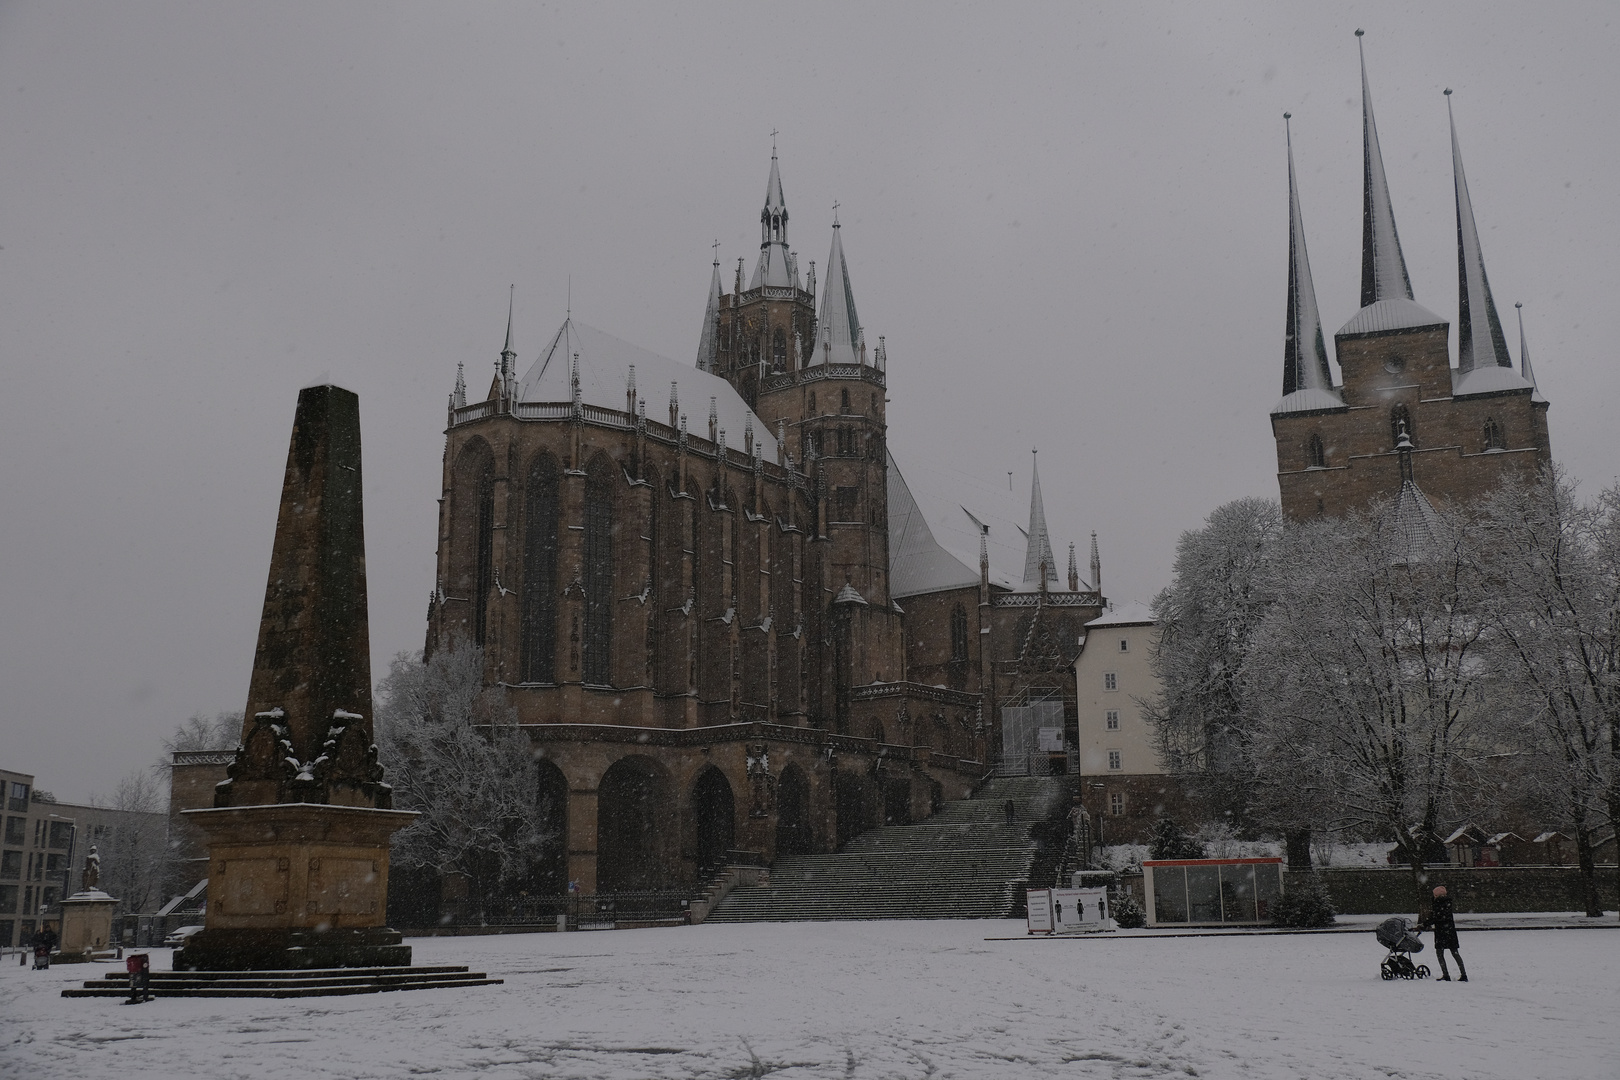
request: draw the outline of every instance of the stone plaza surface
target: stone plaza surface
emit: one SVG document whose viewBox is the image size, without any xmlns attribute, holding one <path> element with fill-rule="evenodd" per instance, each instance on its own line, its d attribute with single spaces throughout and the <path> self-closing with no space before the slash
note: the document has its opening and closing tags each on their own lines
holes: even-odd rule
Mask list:
<svg viewBox="0 0 1620 1080">
<path fill-rule="evenodd" d="M 1620 992 L 1613 913 L 1600 929 L 1461 932 L 1472 983 L 1381 982 L 1376 974 L 1383 952 L 1370 933 L 1148 939 L 1133 933 L 1062 940 L 996 940 L 1022 931 L 1015 921 L 758 924 L 588 933 L 411 939 L 418 963 L 472 963 L 505 985 L 306 1001 L 161 1000 L 136 1007 L 58 996 L 84 969 L 37 972 L 0 964 L 0 1076 L 57 1077 L 383 1078 L 416 1076 L 506 1078 L 553 1077 L 969 1077 L 1496 1078 L 1611 1078 L 1620 1048 L 1610 1014 Z M 165 950 L 154 950 L 154 967 L 168 967 Z"/>
</svg>

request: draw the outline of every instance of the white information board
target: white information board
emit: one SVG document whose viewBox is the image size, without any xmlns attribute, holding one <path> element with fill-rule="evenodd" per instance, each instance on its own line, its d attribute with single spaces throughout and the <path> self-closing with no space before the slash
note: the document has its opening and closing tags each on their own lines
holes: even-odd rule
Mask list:
<svg viewBox="0 0 1620 1080">
<path fill-rule="evenodd" d="M 1042 933 L 1083 933 L 1114 929 L 1105 888 L 1084 888 L 1080 889 L 1033 889 L 1028 891 L 1027 916 L 1027 932 L 1031 934 Z"/>
</svg>

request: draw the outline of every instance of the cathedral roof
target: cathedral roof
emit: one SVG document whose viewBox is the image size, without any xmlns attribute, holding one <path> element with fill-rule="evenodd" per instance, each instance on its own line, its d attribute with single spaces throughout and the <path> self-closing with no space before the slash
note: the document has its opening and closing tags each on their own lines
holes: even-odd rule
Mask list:
<svg viewBox="0 0 1620 1080">
<path fill-rule="evenodd" d="M 1532 401 L 1544 403 L 1545 399 L 1541 394 L 1533 372 L 1526 342 L 1522 312 L 1522 304 L 1516 303 L 1520 333 L 1520 376 L 1533 388 Z"/>
<path fill-rule="evenodd" d="M 841 227 L 835 219 L 832 243 L 826 271 L 822 306 L 818 321 L 815 354 L 810 363 L 854 364 L 860 362 L 860 326 L 841 242 Z"/>
<path fill-rule="evenodd" d="M 1056 585 L 1058 581 L 1058 574 L 1044 515 L 1044 508 L 1037 468 L 1032 461 L 1032 481 L 1028 528 L 1026 532 L 1028 539 L 1022 583 L 1025 589 L 1038 589 L 1042 582 L 1042 568 L 1044 565 L 1046 582 Z"/>
<path fill-rule="evenodd" d="M 890 557 L 889 580 L 891 596 L 898 598 L 953 589 L 977 586 L 980 576 L 966 561 L 940 546 L 890 453 L 887 458 L 888 474 L 888 514 L 890 537 Z"/>
<path fill-rule="evenodd" d="M 777 157 L 773 148 L 765 202 L 761 216 L 762 235 L 761 252 L 749 289 L 756 289 L 762 286 L 781 287 L 798 287 L 798 277 L 794 257 L 788 248 L 787 231 L 788 214 L 783 194 Z"/>
<path fill-rule="evenodd" d="M 713 270 L 696 363 L 696 367 L 701 371 L 713 373 L 717 367 L 718 323 L 721 293 L 722 288 L 718 260 L 713 263 Z"/>
<path fill-rule="evenodd" d="M 639 386 L 651 388 L 675 383 L 689 415 L 696 416 L 707 399 L 713 398 L 719 426 L 730 434 L 733 446 L 740 446 L 742 433 L 750 419 L 764 459 L 775 461 L 778 446 L 766 423 L 757 418 L 727 380 L 641 348 L 568 317 L 543 352 L 519 381 L 516 399 L 520 402 L 571 402 L 571 359 L 578 354 L 581 403 L 623 413 L 631 365 Z"/>
<path fill-rule="evenodd" d="M 1329 367 L 1306 246 L 1291 143 L 1291 130 L 1287 136 L 1290 239 L 1283 401 L 1274 412 L 1297 410 L 1281 408 L 1297 391 L 1316 391 L 1333 397 L 1333 383 Z"/>
<path fill-rule="evenodd" d="M 1451 91 L 1447 88 L 1446 94 L 1451 136 L 1456 204 L 1459 280 L 1459 370 L 1466 375 L 1478 369 L 1494 366 L 1512 373 L 1512 363 L 1485 270 L 1479 237 L 1461 159 L 1454 118 L 1451 113 Z"/>
<path fill-rule="evenodd" d="M 1427 497 L 1412 479 L 1405 479 L 1389 521 L 1391 553 L 1395 562 L 1402 564 L 1416 564 L 1433 558 L 1446 544 L 1448 537 L 1446 525 Z"/>
<path fill-rule="evenodd" d="M 1360 55 L 1363 102 L 1364 140 L 1364 204 L 1361 303 L 1363 308 L 1383 300 L 1394 298 L 1413 299 L 1413 292 L 1401 248 L 1379 144 L 1367 76 L 1364 53 L 1361 49 L 1362 31 L 1356 30 Z"/>
</svg>

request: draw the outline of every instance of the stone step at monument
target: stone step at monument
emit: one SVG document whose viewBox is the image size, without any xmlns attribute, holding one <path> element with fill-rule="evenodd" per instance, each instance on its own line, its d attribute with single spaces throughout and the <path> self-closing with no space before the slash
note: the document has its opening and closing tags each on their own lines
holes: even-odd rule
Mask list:
<svg viewBox="0 0 1620 1080">
<path fill-rule="evenodd" d="M 734 890 L 708 918 L 708 922 L 807 921 L 920 918 L 994 918 L 1010 916 L 1019 902 L 1040 847 L 1031 832 L 1034 825 L 1061 815 L 1074 789 L 1066 779 L 1017 777 L 988 780 L 972 798 L 946 804 L 938 814 L 920 823 L 875 829 L 852 839 L 840 853 L 783 857 L 773 866 L 769 885 Z M 1006 801 L 1014 802 L 1015 824 L 1006 824 Z"/>
<path fill-rule="evenodd" d="M 455 988 L 500 984 L 504 980 L 488 978 L 484 972 L 472 972 L 465 966 L 423 966 L 415 967 L 341 968 L 289 971 L 216 971 L 150 972 L 150 993 L 155 997 L 234 997 L 283 998 L 348 995 L 419 989 Z M 63 990 L 63 997 L 128 997 L 128 974 L 113 969 L 102 978 L 85 981 L 83 987 Z"/>
</svg>

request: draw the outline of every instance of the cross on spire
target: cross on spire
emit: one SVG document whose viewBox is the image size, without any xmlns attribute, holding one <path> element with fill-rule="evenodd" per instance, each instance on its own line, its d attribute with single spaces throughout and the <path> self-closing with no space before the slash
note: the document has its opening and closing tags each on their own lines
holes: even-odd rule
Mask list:
<svg viewBox="0 0 1620 1080">
<path fill-rule="evenodd" d="M 773 141 L 773 158 L 777 152 L 777 145 L 776 141 L 779 131 L 773 127 L 772 131 L 770 134 Z"/>
</svg>

